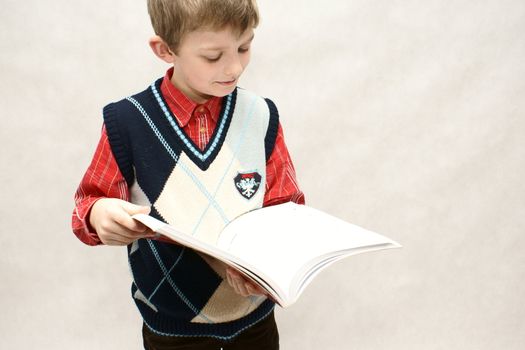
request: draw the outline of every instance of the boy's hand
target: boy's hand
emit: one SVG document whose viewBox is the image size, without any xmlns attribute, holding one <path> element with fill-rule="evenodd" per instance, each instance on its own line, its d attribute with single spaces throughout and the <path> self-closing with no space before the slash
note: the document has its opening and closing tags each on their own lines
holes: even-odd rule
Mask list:
<svg viewBox="0 0 525 350">
<path fill-rule="evenodd" d="M 243 276 L 236 270 L 233 268 L 228 266 L 226 270 L 227 280 L 229 284 L 233 287 L 236 293 L 246 297 L 250 295 L 263 295 L 268 296 L 268 293 L 260 287 L 256 285 L 252 282 L 247 279 Z"/>
<path fill-rule="evenodd" d="M 89 222 L 96 232 L 102 242 L 107 245 L 127 245 L 136 240 L 142 238 L 151 238 L 155 237 L 155 233 L 151 230 L 141 223 L 131 218 L 131 215 L 139 213 L 149 214 L 150 208 L 136 205 L 129 202 L 114 198 L 101 198 L 95 202 L 91 210 L 89 218 Z"/>
</svg>

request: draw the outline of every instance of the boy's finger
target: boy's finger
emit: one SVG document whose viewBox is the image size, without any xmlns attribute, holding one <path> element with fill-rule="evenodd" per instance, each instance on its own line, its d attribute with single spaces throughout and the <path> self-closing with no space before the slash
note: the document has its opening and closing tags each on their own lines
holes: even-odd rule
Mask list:
<svg viewBox="0 0 525 350">
<path fill-rule="evenodd" d="M 130 202 L 122 201 L 122 207 L 130 216 L 141 213 L 144 214 L 149 214 L 151 209 L 150 207 L 146 206 L 142 206 L 131 203 Z"/>
<path fill-rule="evenodd" d="M 265 291 L 255 284 L 253 283 L 238 271 L 232 268 L 228 268 L 228 270 L 227 271 L 233 280 L 234 278 L 239 285 L 239 289 L 244 293 L 243 296 L 247 296 L 251 294 L 256 294 L 265 295 L 266 293 Z"/>
<path fill-rule="evenodd" d="M 149 228 L 140 222 L 137 221 L 133 219 L 132 220 L 129 224 L 128 229 L 130 229 L 132 231 L 139 232 L 144 234 L 148 234 L 148 230 L 150 232 L 152 232 Z"/>
<path fill-rule="evenodd" d="M 249 296 L 250 294 L 250 293 L 246 287 L 244 281 L 239 279 L 236 279 L 236 283 L 239 294 L 245 297 Z"/>
<path fill-rule="evenodd" d="M 149 237 L 154 237 L 158 238 L 160 235 L 160 233 L 154 231 L 147 227 L 146 226 L 146 231 L 144 231 L 144 236 Z"/>
<path fill-rule="evenodd" d="M 245 284 L 247 289 L 250 293 L 250 294 L 261 295 L 265 295 L 267 294 L 265 290 L 258 286 L 250 282 L 248 282 Z"/>
<path fill-rule="evenodd" d="M 228 284 L 232 287 L 234 287 L 234 283 L 233 283 L 231 275 L 229 268 L 226 271 L 226 275 Z"/>
<path fill-rule="evenodd" d="M 138 221 L 133 219 L 127 211 L 123 210 L 121 212 L 117 213 L 116 212 L 115 218 L 114 218 L 117 223 L 126 229 L 130 231 L 133 231 L 136 236 L 136 233 L 144 233 L 149 229 L 145 225 Z"/>
<path fill-rule="evenodd" d="M 121 221 L 119 223 L 133 231 L 140 232 L 144 232 L 148 229 L 145 225 L 138 221 L 131 218 L 131 216 L 139 213 L 144 214 L 149 214 L 152 209 L 148 206 L 141 206 L 129 202 L 123 201 L 121 203 L 121 207 L 127 215 L 122 216 Z"/>
<path fill-rule="evenodd" d="M 232 286 L 236 292 L 237 293 L 243 296 L 247 296 L 248 292 L 244 286 L 244 281 L 237 275 L 230 270 L 230 276 L 229 276 Z"/>
<path fill-rule="evenodd" d="M 240 275 L 236 270 L 231 267 L 228 266 L 226 272 L 227 270 L 227 272 L 230 276 L 231 277 L 239 277 Z"/>
<path fill-rule="evenodd" d="M 251 295 L 258 294 L 256 290 L 255 289 L 251 284 L 247 283 L 245 283 L 245 286 L 247 290 Z"/>
<path fill-rule="evenodd" d="M 119 240 L 113 239 L 110 239 L 106 240 L 105 244 L 108 245 L 120 246 L 124 246 L 130 244 L 126 241 Z"/>
<path fill-rule="evenodd" d="M 156 235 L 152 231 L 148 229 L 143 232 L 132 230 L 122 225 L 117 222 L 110 226 L 112 227 L 107 227 L 107 232 L 112 236 L 117 237 L 121 237 L 123 242 L 126 241 L 130 242 L 136 240 L 140 238 L 152 238 Z"/>
</svg>

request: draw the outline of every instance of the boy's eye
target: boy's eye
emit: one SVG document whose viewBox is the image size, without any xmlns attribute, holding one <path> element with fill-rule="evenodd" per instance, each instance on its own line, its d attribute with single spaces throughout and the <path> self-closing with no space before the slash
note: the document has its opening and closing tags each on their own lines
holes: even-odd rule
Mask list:
<svg viewBox="0 0 525 350">
<path fill-rule="evenodd" d="M 204 59 L 209 62 L 215 62 L 219 61 L 222 56 L 222 54 L 219 55 L 215 57 L 211 57 L 203 56 Z M 241 53 L 245 53 L 249 51 L 250 47 L 246 47 L 248 48 L 240 48 L 237 50 Z"/>
<path fill-rule="evenodd" d="M 216 57 L 203 57 L 209 62 L 217 62 L 221 57 L 221 55 L 220 55 Z"/>
</svg>

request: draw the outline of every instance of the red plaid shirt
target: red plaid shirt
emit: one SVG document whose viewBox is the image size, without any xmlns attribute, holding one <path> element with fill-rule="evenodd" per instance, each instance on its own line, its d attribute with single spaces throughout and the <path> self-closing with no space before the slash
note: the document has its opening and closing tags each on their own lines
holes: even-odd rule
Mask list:
<svg viewBox="0 0 525 350">
<path fill-rule="evenodd" d="M 104 125 L 103 127 L 100 140 L 96 149 L 95 154 L 75 194 L 75 207 L 72 217 L 72 227 L 75 234 L 81 241 L 89 245 L 101 244 L 99 237 L 89 224 L 89 216 L 90 210 L 95 201 L 103 197 L 118 198 L 129 202 L 130 196 L 129 189 L 125 180 L 119 169 L 110 147 Z M 174 68 L 169 68 L 161 84 L 161 92 L 171 110 L 176 117 L 178 123 L 188 135 L 201 149 L 205 148 L 215 128 L 222 104 L 222 98 L 214 97 L 203 104 L 199 105 L 188 98 L 170 82 Z M 304 196 L 298 186 L 294 167 L 284 141 L 281 125 L 279 125 L 275 147 L 266 165 L 266 185 L 263 206 L 268 206 L 291 201 L 304 204 Z"/>
</svg>

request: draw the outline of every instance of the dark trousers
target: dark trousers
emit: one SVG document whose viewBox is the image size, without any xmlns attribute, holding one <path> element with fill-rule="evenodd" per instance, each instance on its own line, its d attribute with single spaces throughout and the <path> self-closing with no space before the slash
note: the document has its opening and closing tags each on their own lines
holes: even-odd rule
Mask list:
<svg viewBox="0 0 525 350">
<path fill-rule="evenodd" d="M 189 337 L 163 336 L 155 334 L 144 324 L 142 331 L 143 335 L 144 347 L 147 350 L 218 350 L 279 350 L 279 335 L 274 316 L 274 311 L 269 316 L 242 332 L 234 338 L 230 340 L 224 340 L 208 337 Z"/>
</svg>

